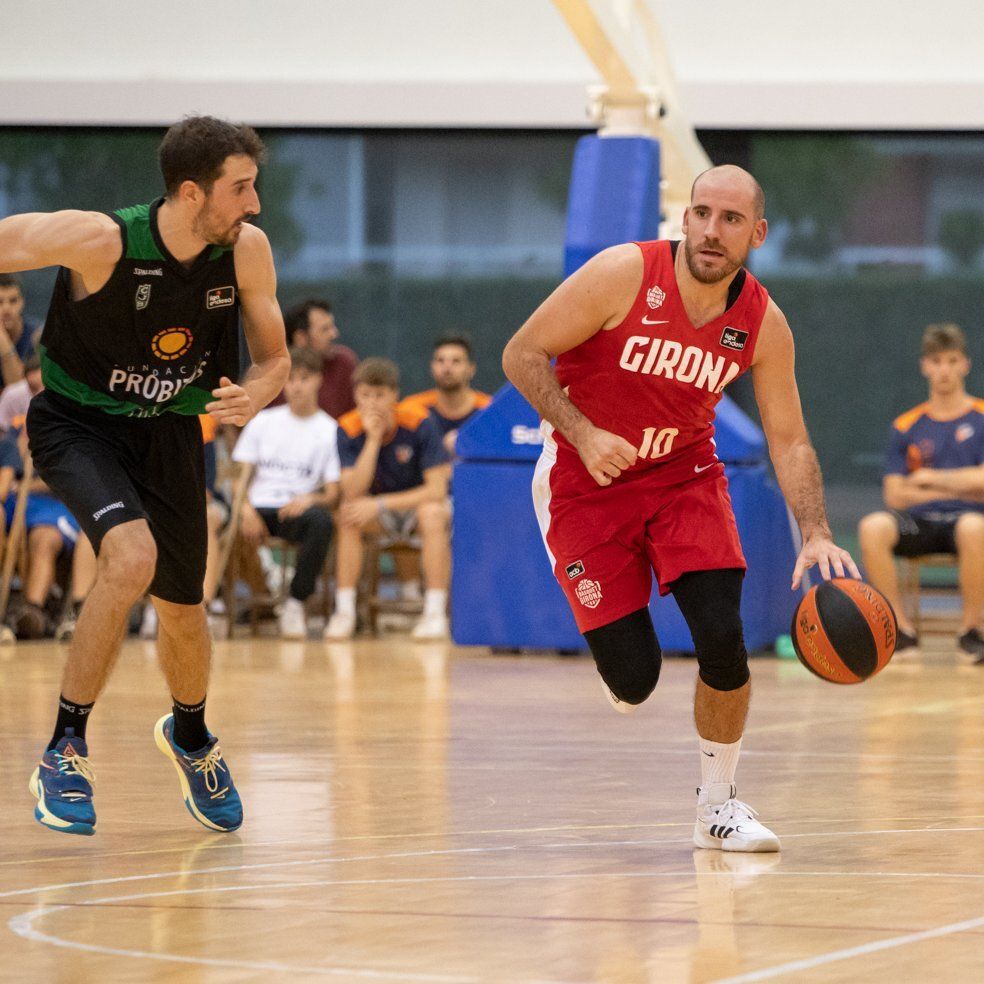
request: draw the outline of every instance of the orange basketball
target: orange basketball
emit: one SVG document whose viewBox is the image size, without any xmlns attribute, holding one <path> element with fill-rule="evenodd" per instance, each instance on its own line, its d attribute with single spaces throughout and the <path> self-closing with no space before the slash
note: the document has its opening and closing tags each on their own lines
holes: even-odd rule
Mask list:
<svg viewBox="0 0 984 984">
<path fill-rule="evenodd" d="M 897 636 L 896 616 L 889 602 L 876 590 L 865 582 L 846 578 L 838 578 L 815 585 L 802 599 L 794 615 L 791 633 L 794 648 L 801 663 L 814 674 L 833 683 L 852 684 L 862 682 L 883 669 L 894 653 Z"/>
</svg>

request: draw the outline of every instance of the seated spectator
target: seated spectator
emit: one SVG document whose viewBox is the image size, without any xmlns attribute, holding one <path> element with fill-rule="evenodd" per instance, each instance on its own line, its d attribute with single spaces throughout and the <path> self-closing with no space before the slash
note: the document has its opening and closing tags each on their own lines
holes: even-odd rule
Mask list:
<svg viewBox="0 0 984 984">
<path fill-rule="evenodd" d="M 930 325 L 923 336 L 920 366 L 929 387 L 929 399 L 896 419 L 891 428 L 883 484 L 884 501 L 889 511 L 872 513 L 862 519 L 859 530 L 866 576 L 887 598 L 897 613 L 899 628 L 897 651 L 914 650 L 918 643 L 913 624 L 903 610 L 893 556 L 910 557 L 940 552 L 957 554 L 963 607 L 961 628 L 957 643 L 960 657 L 984 666 L 984 641 L 978 628 L 984 609 L 984 401 L 968 395 L 964 385 L 971 365 L 963 332 L 955 325 Z"/>
<path fill-rule="evenodd" d="M 233 451 L 233 460 L 255 467 L 240 519 L 240 532 L 243 538 L 258 547 L 268 534 L 280 537 L 298 545 L 295 573 L 280 616 L 280 630 L 282 638 L 302 638 L 306 635 L 305 602 L 312 593 L 324 566 L 332 534 L 331 510 L 338 498 L 339 465 L 335 421 L 318 406 L 317 399 L 321 378 L 321 358 L 313 351 L 295 348 L 291 352 L 291 371 L 284 390 L 288 404 L 263 410 L 245 426 Z"/>
<path fill-rule="evenodd" d="M 291 308 L 284 317 L 288 343 L 291 347 L 310 349 L 322 358 L 322 380 L 318 395 L 318 406 L 336 420 L 355 407 L 353 391 L 352 374 L 358 363 L 358 357 L 354 351 L 346 346 L 338 343 L 339 331 L 329 302 L 325 300 L 309 299 Z"/>
<path fill-rule="evenodd" d="M 66 507 L 51 495 L 46 485 L 38 478 L 33 478 L 24 518 L 27 537 L 28 571 L 23 590 L 23 603 L 10 623 L 18 638 L 39 638 L 48 634 L 50 627 L 46 607 L 50 591 L 55 579 L 57 563 L 60 555 L 72 552 L 80 533 L 79 525 Z M 6 530 L 9 534 L 18 496 L 14 486 L 23 478 L 22 456 L 25 442 L 22 428 L 20 433 L 14 432 L 0 441 L 0 502 L 4 502 Z"/>
<path fill-rule="evenodd" d="M 39 355 L 30 355 L 23 363 L 23 378 L 6 386 L 0 396 L 0 431 L 5 432 L 11 430 L 15 419 L 25 417 L 31 398 L 43 389 L 42 378 Z"/>
<path fill-rule="evenodd" d="M 450 567 L 448 482 L 450 461 L 434 422 L 423 408 L 413 405 L 399 405 L 399 369 L 389 359 L 371 358 L 363 361 L 354 374 L 356 409 L 340 418 L 338 435 L 342 498 L 338 529 L 335 611 L 325 630 L 325 638 L 336 640 L 352 637 L 356 624 L 356 587 L 361 573 L 363 557 L 362 532 L 410 534 L 415 531 L 421 538 L 425 595 L 423 616 L 412 631 L 416 640 L 447 638 L 447 593 Z"/>
<path fill-rule="evenodd" d="M 490 403 L 490 395 L 470 388 L 477 368 L 472 356 L 470 340 L 465 335 L 448 335 L 438 338 L 434 344 L 430 370 L 437 388 L 407 396 L 403 402 L 419 404 L 428 410 L 437 427 L 449 455 L 455 456 L 457 432 L 464 423 Z"/>
<path fill-rule="evenodd" d="M 39 320 L 23 315 L 25 302 L 19 278 L 12 274 L 0 274 L 0 373 L 4 387 L 24 378 L 23 362 L 37 353 L 37 341 L 41 326 Z"/>
</svg>

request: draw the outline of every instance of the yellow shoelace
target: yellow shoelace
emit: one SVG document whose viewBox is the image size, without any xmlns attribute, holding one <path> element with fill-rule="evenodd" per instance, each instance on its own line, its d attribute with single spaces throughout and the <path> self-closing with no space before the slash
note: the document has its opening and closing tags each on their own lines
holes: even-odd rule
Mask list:
<svg viewBox="0 0 984 984">
<path fill-rule="evenodd" d="M 95 780 L 94 772 L 88 759 L 73 751 L 68 754 L 57 753 L 59 762 L 58 770 L 61 775 L 68 776 L 77 775 L 92 784 Z M 69 790 L 61 794 L 63 798 L 76 799 L 82 799 L 87 798 L 87 794 L 81 791 Z"/>
<path fill-rule="evenodd" d="M 219 770 L 225 772 L 227 771 L 222 762 L 222 754 L 217 744 L 203 757 L 199 759 L 188 759 L 189 763 L 193 766 L 196 772 L 203 774 L 207 791 L 211 794 L 212 799 L 221 797 L 228 791 L 228 787 L 219 788 Z"/>
</svg>

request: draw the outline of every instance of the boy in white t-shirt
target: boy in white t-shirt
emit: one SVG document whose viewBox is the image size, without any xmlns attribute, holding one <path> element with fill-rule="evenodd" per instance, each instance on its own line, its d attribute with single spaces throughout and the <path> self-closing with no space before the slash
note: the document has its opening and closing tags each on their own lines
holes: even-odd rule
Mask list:
<svg viewBox="0 0 984 984">
<path fill-rule="evenodd" d="M 340 470 L 337 443 L 337 423 L 317 405 L 322 377 L 320 357 L 309 350 L 291 350 L 291 371 L 284 390 L 286 405 L 265 409 L 246 425 L 233 452 L 233 460 L 253 465 L 254 471 L 240 519 L 240 531 L 245 540 L 258 545 L 270 534 L 299 545 L 294 578 L 280 617 L 280 629 L 282 638 L 303 638 L 306 634 L 304 603 L 312 593 L 324 565 L 332 534 L 331 508 L 338 500 Z"/>
</svg>

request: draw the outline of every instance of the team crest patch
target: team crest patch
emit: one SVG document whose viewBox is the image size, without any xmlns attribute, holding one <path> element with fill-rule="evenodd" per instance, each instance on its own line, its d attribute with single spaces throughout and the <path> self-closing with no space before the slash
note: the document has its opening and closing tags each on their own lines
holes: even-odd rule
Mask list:
<svg viewBox="0 0 984 984">
<path fill-rule="evenodd" d="M 565 568 L 568 578 L 573 580 L 583 574 L 585 569 L 582 561 L 578 560 Z"/>
<path fill-rule="evenodd" d="M 209 310 L 233 305 L 235 301 L 235 289 L 232 285 L 209 290 L 206 294 L 206 306 Z"/>
<path fill-rule="evenodd" d="M 647 292 L 647 304 L 652 309 L 657 309 L 663 305 L 666 296 L 665 293 L 658 285 L 653 285 Z"/>
<path fill-rule="evenodd" d="M 137 288 L 135 298 L 135 306 L 138 311 L 146 309 L 150 300 L 152 284 L 140 284 Z"/>
<path fill-rule="evenodd" d="M 585 579 L 579 583 L 576 589 L 576 594 L 581 604 L 590 609 L 596 608 L 602 599 L 603 596 L 599 582 L 589 579 Z"/>
<path fill-rule="evenodd" d="M 748 338 L 748 332 L 730 327 L 725 327 L 720 340 L 720 344 L 725 347 L 735 350 L 740 351 L 744 349 Z"/>
<path fill-rule="evenodd" d="M 400 465 L 406 465 L 413 458 L 413 447 L 406 445 L 399 445 L 394 450 L 394 454 L 397 461 Z"/>
<path fill-rule="evenodd" d="M 973 426 L 968 423 L 963 423 L 955 430 L 955 438 L 958 443 L 962 443 L 971 438 L 975 432 Z"/>
<path fill-rule="evenodd" d="M 161 330 L 152 338 L 151 345 L 153 353 L 158 359 L 165 361 L 175 360 L 186 354 L 190 349 L 194 339 L 190 330 L 183 327 L 175 327 Z"/>
</svg>

